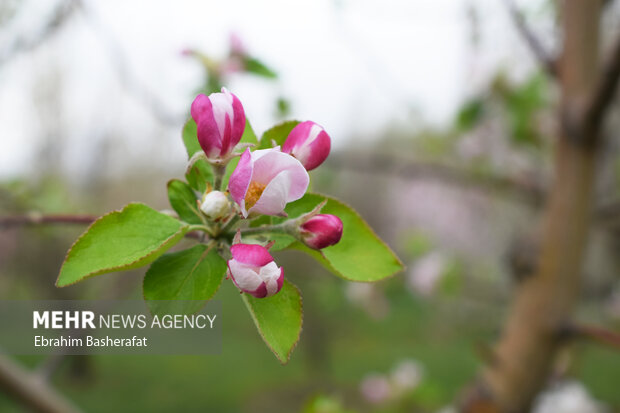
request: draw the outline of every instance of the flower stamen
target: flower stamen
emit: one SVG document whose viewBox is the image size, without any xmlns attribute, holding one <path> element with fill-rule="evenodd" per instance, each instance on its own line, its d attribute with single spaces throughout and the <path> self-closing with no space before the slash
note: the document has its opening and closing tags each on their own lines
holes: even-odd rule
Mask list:
<svg viewBox="0 0 620 413">
<path fill-rule="evenodd" d="M 266 185 L 261 184 L 255 181 L 252 181 L 249 186 L 245 198 L 245 206 L 247 210 L 253 207 L 257 202 L 261 196 L 266 187 Z"/>
</svg>

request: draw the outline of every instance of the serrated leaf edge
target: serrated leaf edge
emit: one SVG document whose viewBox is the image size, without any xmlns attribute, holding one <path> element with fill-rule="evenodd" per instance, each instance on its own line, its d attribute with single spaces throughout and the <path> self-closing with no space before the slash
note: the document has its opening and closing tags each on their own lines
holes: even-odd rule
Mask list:
<svg viewBox="0 0 620 413">
<path fill-rule="evenodd" d="M 333 265 L 328 258 L 324 255 L 323 251 L 312 250 L 296 241 L 284 249 L 295 249 L 306 253 L 313 252 L 318 252 L 331 268 L 325 268 L 337 276 L 348 281 L 370 283 L 381 281 L 392 277 L 405 269 L 404 264 L 391 248 L 382 238 L 378 236 L 374 230 L 358 212 L 352 207 L 346 203 L 336 198 L 326 195 L 314 192 L 310 192 L 307 194 L 318 196 L 341 204 L 350 209 L 356 217 L 357 217 L 362 221 L 371 233 L 392 255 L 396 262 L 401 268 L 382 278 L 374 280 L 361 280 L 353 279 L 344 275 L 333 267 Z"/>
<path fill-rule="evenodd" d="M 303 298 L 300 289 L 293 283 L 287 280 L 286 280 L 297 292 L 299 296 L 301 322 L 297 338 L 289 350 L 286 355 L 286 359 L 282 359 L 278 353 L 274 349 L 270 343 L 266 340 L 257 320 L 256 316 L 253 309 L 249 304 L 246 297 L 246 293 L 243 293 L 242 296 L 244 302 L 249 311 L 253 321 L 263 341 L 278 360 L 282 365 L 286 365 L 290 360 L 292 353 L 297 346 L 300 340 L 301 334 L 303 330 L 304 317 L 303 308 Z"/>
<path fill-rule="evenodd" d="M 61 288 L 73 285 L 88 278 L 110 272 L 120 271 L 133 265 L 147 258 L 160 251 L 172 240 L 180 234 L 185 234 L 190 226 L 180 221 L 178 221 L 182 224 L 179 230 L 165 240 L 161 245 L 161 247 L 150 253 L 145 255 L 138 259 L 130 263 L 119 266 L 112 267 L 88 273 L 81 278 L 73 282 L 67 284 L 59 285 L 60 277 L 63 268 L 77 243 L 89 232 L 94 225 L 104 218 L 110 215 L 121 212 L 128 207 L 134 205 L 143 205 L 151 209 L 153 209 L 144 203 L 132 202 L 120 209 L 111 211 L 103 215 L 91 223 L 87 228 L 70 247 L 66 254 L 61 267 L 60 272 L 56 281 L 55 286 Z"/>
</svg>

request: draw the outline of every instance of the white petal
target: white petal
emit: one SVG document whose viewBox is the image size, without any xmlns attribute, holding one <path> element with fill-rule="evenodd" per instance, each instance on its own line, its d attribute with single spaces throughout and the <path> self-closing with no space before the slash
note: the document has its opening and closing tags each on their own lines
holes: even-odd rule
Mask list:
<svg viewBox="0 0 620 413">
<path fill-rule="evenodd" d="M 275 262 L 271 262 L 261 268 L 259 273 L 259 277 L 265 282 L 268 295 L 272 295 L 277 292 L 278 284 L 277 286 L 277 281 L 281 274 L 281 270 Z"/>
<path fill-rule="evenodd" d="M 225 129 L 226 121 L 226 116 L 227 114 L 230 120 L 231 128 L 234 121 L 234 113 L 232 104 L 233 100 L 231 94 L 219 93 L 214 93 L 208 96 L 211 101 L 213 109 L 213 115 L 217 125 L 220 137 L 223 137 Z"/>
<path fill-rule="evenodd" d="M 241 289 L 245 291 L 255 291 L 259 287 L 262 282 L 262 280 L 258 273 L 251 267 L 241 263 L 233 259 L 234 260 L 230 260 L 228 264 L 236 285 Z"/>
<path fill-rule="evenodd" d="M 256 212 L 269 215 L 274 215 L 283 211 L 286 205 L 289 194 L 289 190 L 291 186 L 290 175 L 284 171 L 271 180 L 256 203 L 248 212 Z"/>
</svg>

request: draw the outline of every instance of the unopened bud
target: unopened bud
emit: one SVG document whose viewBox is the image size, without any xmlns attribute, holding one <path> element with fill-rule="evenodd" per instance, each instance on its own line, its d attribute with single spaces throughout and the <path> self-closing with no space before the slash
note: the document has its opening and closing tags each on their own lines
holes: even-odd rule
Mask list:
<svg viewBox="0 0 620 413">
<path fill-rule="evenodd" d="M 331 139 L 321 126 L 311 121 L 306 121 L 295 126 L 286 139 L 282 147 L 282 151 L 290 154 L 299 160 L 308 171 L 316 168 L 326 159 L 329 154 L 331 145 Z"/>
<path fill-rule="evenodd" d="M 230 213 L 231 209 L 231 205 L 229 199 L 223 192 L 219 191 L 212 191 L 205 194 L 202 200 L 200 207 L 201 211 L 209 218 L 214 220 L 222 218 L 226 216 Z"/>
<path fill-rule="evenodd" d="M 318 214 L 309 219 L 301 225 L 300 232 L 304 243 L 311 248 L 316 249 L 321 249 L 335 244 L 339 242 L 342 236 L 343 228 L 343 224 L 339 217 L 329 214 Z"/>
</svg>

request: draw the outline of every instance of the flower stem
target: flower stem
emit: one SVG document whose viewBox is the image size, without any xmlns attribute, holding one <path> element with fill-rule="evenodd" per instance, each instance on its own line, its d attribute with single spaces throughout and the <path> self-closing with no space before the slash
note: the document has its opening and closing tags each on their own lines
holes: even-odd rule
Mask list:
<svg viewBox="0 0 620 413">
<path fill-rule="evenodd" d="M 220 231 L 220 233 L 224 233 L 226 232 L 235 225 L 235 223 L 239 221 L 240 217 L 238 214 L 235 214 L 224 224 Z"/>
<path fill-rule="evenodd" d="M 226 171 L 226 165 L 215 164 L 211 164 L 213 165 L 214 177 L 214 190 L 221 191 L 222 188 L 223 178 Z"/>
<path fill-rule="evenodd" d="M 189 232 L 194 231 L 202 231 L 208 234 L 211 238 L 215 238 L 215 234 L 213 233 L 213 229 L 206 225 L 198 225 L 194 224 L 196 225 L 190 225 L 189 228 Z"/>
<path fill-rule="evenodd" d="M 276 233 L 294 235 L 297 224 L 297 219 L 292 219 L 276 225 L 263 226 L 259 227 L 247 228 L 241 230 L 241 235 L 250 235 L 261 234 Z"/>
</svg>

